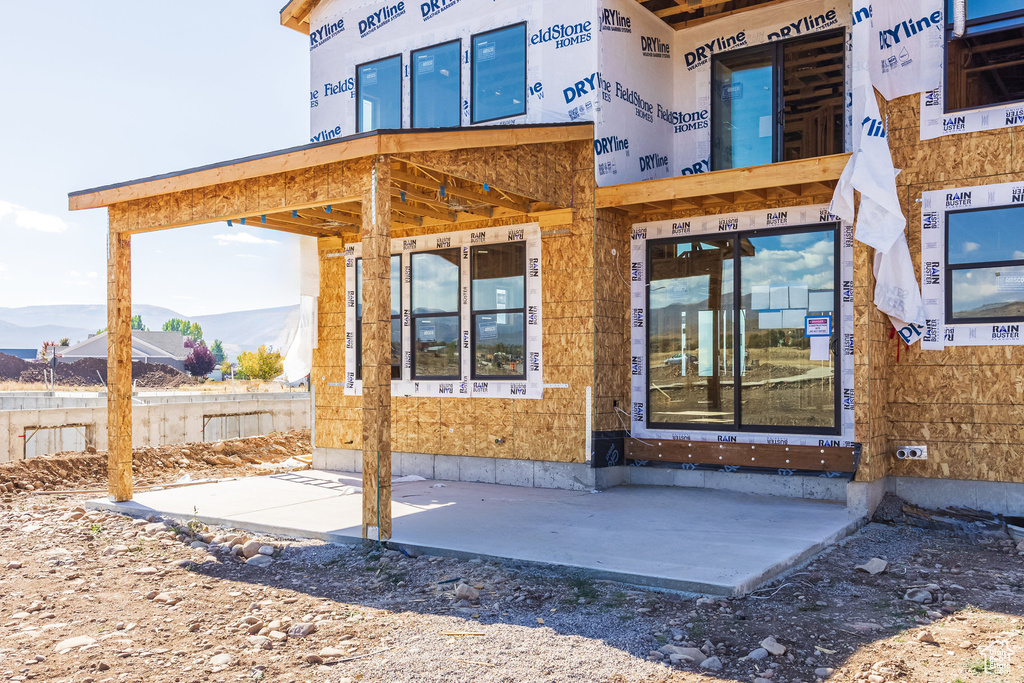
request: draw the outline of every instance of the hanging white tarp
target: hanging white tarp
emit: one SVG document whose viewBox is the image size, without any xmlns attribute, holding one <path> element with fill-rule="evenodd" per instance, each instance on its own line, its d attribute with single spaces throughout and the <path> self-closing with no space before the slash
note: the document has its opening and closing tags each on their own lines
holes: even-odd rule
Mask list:
<svg viewBox="0 0 1024 683">
<path fill-rule="evenodd" d="M 881 118 L 872 82 L 871 67 L 871 46 L 875 31 L 872 24 L 872 7 L 870 3 L 860 2 L 853 7 L 853 33 L 851 63 L 853 74 L 853 111 L 854 129 L 853 154 L 837 185 L 831 208 L 832 213 L 852 222 L 855 216 L 854 189 L 862 193 L 854 237 L 876 250 L 876 286 L 874 296 L 875 305 L 890 318 L 898 331 L 909 323 L 924 326 L 924 309 L 904 233 L 906 222 L 897 194 L 895 180 L 897 172 L 893 165 L 885 122 Z M 919 338 L 919 333 L 908 344 Z"/>
<path fill-rule="evenodd" d="M 300 264 L 300 306 L 298 324 L 296 331 L 287 350 L 283 364 L 286 377 L 289 382 L 295 382 L 309 374 L 312 368 L 312 351 L 317 345 L 317 308 L 320 283 L 320 269 L 317 238 L 311 237 L 301 237 L 299 242 Z"/>
<path fill-rule="evenodd" d="M 944 14 L 941 0 L 887 0 L 871 4 L 871 23 L 877 38 L 870 43 L 870 68 L 871 82 L 887 100 L 935 89 L 939 86 L 942 74 Z"/>
</svg>

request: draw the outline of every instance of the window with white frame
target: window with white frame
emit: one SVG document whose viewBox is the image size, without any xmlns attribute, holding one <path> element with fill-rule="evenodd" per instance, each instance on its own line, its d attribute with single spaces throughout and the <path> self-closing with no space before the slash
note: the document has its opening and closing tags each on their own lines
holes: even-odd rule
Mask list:
<svg viewBox="0 0 1024 683">
<path fill-rule="evenodd" d="M 540 230 L 536 224 L 392 240 L 392 250 L 398 252 L 391 257 L 392 391 L 397 395 L 440 395 L 542 398 Z M 347 327 L 354 332 L 346 337 L 346 392 L 361 394 L 362 294 L 361 245 L 347 247 Z"/>
</svg>

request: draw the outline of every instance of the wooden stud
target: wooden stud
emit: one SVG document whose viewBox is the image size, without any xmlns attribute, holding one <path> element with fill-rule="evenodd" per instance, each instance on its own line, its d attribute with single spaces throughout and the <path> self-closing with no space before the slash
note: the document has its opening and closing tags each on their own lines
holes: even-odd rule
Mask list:
<svg viewBox="0 0 1024 683">
<path fill-rule="evenodd" d="M 362 208 L 363 312 L 362 358 L 363 390 L 362 396 L 363 502 L 362 536 L 368 539 L 371 526 L 379 531 L 375 540 L 390 538 L 392 530 L 391 507 L 391 377 L 390 354 L 390 250 L 392 210 L 390 159 L 386 154 L 376 158 L 363 194 Z"/>
<path fill-rule="evenodd" d="M 109 232 L 108 237 L 108 355 L 107 368 L 108 428 L 108 494 L 116 503 L 132 499 L 132 361 L 130 235 L 126 233 Z"/>
</svg>

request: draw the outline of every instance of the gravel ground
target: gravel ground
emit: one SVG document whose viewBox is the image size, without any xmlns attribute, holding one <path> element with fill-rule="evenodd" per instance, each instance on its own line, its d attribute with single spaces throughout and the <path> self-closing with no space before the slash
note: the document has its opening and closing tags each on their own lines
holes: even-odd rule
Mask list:
<svg viewBox="0 0 1024 683">
<path fill-rule="evenodd" d="M 137 519 L 83 508 L 86 497 L 21 489 L 0 495 L 0 680 L 46 680 L 86 682 L 159 681 L 689 681 L 712 678 L 757 683 L 830 681 L 983 683 L 1024 680 L 1024 620 L 1024 550 L 997 528 L 960 524 L 953 530 L 912 527 L 897 513 L 893 524 L 873 523 L 802 568 L 747 596 L 725 599 L 652 591 L 538 566 L 421 556 L 379 546 L 340 546 L 204 526 L 194 520 Z M 875 574 L 855 568 L 872 560 L 885 568 Z M 174 479 L 180 471 L 147 473 L 148 477 Z M 240 459 L 247 455 L 241 442 L 230 445 Z M 273 442 L 252 441 L 250 447 L 266 450 Z M 224 464 L 226 474 L 238 473 L 233 462 Z"/>
</svg>

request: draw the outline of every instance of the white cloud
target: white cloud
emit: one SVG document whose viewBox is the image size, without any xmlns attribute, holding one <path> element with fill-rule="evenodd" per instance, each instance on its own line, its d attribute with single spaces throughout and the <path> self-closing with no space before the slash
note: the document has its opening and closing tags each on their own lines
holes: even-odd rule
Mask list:
<svg viewBox="0 0 1024 683">
<path fill-rule="evenodd" d="M 966 253 L 972 252 L 978 250 L 982 246 L 978 243 L 972 242 L 965 242 L 962 250 Z"/>
<path fill-rule="evenodd" d="M 89 278 L 96 278 L 98 277 L 98 273 L 94 271 L 89 271 L 91 272 L 86 273 L 86 277 Z"/>
<path fill-rule="evenodd" d="M 57 216 L 34 211 L 6 201 L 0 200 L 0 219 L 13 214 L 15 224 L 22 229 L 53 233 L 65 232 L 69 226 L 64 220 Z"/>
<path fill-rule="evenodd" d="M 233 243 L 258 245 L 259 244 L 277 244 L 276 240 L 263 239 L 244 231 L 242 231 L 232 234 L 222 234 L 214 235 L 213 239 L 217 240 L 219 246 L 228 246 Z"/>
<path fill-rule="evenodd" d="M 72 270 L 68 273 L 70 277 L 81 277 L 81 273 L 75 270 Z"/>
<path fill-rule="evenodd" d="M 238 254 L 238 257 L 240 258 L 261 259 L 265 258 L 263 257 L 258 255 L 252 254 Z"/>
</svg>

